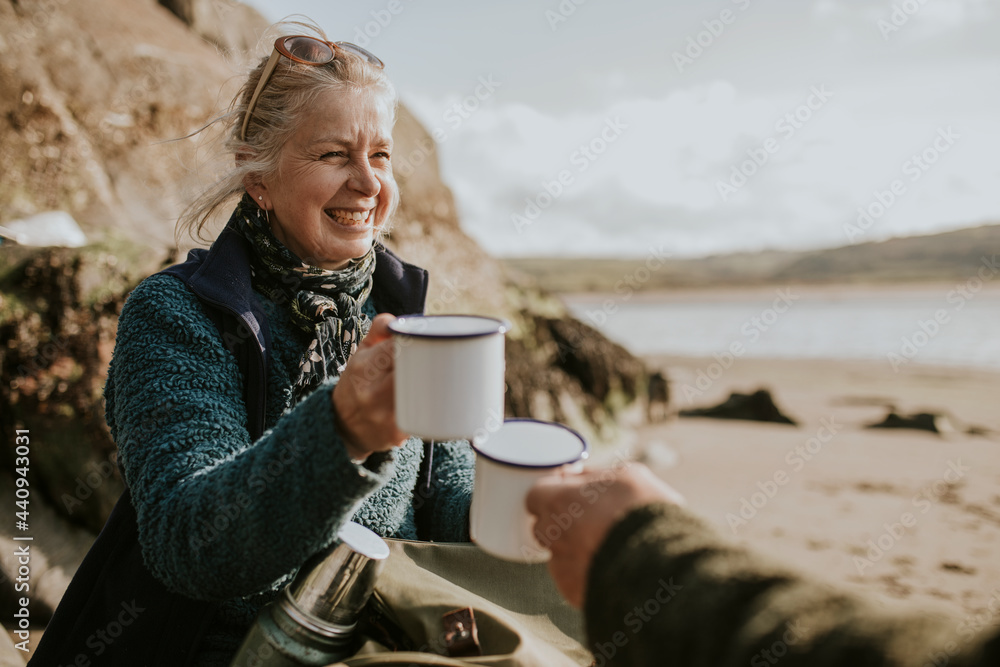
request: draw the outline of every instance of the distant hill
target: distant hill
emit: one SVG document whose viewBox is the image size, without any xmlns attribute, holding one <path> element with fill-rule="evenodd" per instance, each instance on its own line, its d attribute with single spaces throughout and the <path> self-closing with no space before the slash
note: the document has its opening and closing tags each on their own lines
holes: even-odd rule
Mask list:
<svg viewBox="0 0 1000 667">
<path fill-rule="evenodd" d="M 684 287 L 734 286 L 803 283 L 808 284 L 934 282 L 970 279 L 987 256 L 1000 255 L 1000 225 L 988 225 L 932 235 L 901 238 L 822 250 L 798 252 L 770 251 L 713 256 L 695 259 L 671 260 L 661 263 L 651 258 L 607 259 L 529 258 L 508 258 L 503 260 L 511 269 L 537 281 L 548 290 L 556 292 L 611 291 L 628 286 L 635 290 L 649 290 Z"/>
</svg>

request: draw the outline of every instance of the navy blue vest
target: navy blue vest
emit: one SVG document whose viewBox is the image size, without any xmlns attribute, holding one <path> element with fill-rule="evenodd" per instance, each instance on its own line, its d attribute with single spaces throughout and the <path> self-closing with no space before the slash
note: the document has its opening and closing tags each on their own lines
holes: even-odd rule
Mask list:
<svg viewBox="0 0 1000 667">
<path fill-rule="evenodd" d="M 218 603 L 195 600 L 170 591 L 149 572 L 143 561 L 138 536 L 136 513 L 126 488 L 69 586 L 30 661 L 30 667 L 51 667 L 75 665 L 138 667 L 175 667 L 192 663 L 204 634 L 212 620 Z M 258 440 L 264 429 L 267 372 L 270 349 L 270 338 L 266 320 L 251 286 L 247 242 L 230 224 L 208 250 L 192 250 L 186 261 L 161 272 L 181 279 L 202 302 L 228 348 L 235 357 L 245 379 L 244 392 L 251 439 Z M 402 261 L 389 250 L 378 247 L 372 294 L 377 311 L 399 315 L 422 312 L 427 293 L 427 271 Z M 112 628 L 121 632 L 112 638 L 107 631 Z"/>
</svg>

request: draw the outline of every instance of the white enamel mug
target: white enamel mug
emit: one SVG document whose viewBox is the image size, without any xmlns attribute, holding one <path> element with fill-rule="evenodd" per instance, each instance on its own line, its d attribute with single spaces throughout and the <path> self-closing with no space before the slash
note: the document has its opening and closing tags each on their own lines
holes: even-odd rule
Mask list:
<svg viewBox="0 0 1000 667">
<path fill-rule="evenodd" d="M 527 493 L 538 480 L 566 466 L 579 469 L 589 453 L 589 445 L 579 433 L 561 424 L 528 419 L 511 419 L 483 440 L 472 443 L 476 453 L 475 482 L 470 513 L 470 528 L 472 540 L 486 552 L 503 559 L 529 563 L 546 561 L 550 556 L 548 549 L 537 541 L 533 533 L 535 520 L 525 506 Z"/>
<path fill-rule="evenodd" d="M 509 323 L 499 319 L 468 315 L 411 315 L 398 318 L 388 325 L 394 335 L 396 420 L 401 431 L 427 439 L 481 439 L 503 423 L 505 379 L 504 335 L 510 328 Z"/>
</svg>

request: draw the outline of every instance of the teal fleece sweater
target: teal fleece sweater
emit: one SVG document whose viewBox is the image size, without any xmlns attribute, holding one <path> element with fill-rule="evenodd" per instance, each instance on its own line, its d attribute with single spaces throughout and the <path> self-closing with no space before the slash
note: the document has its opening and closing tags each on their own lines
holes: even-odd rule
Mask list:
<svg viewBox="0 0 1000 667">
<path fill-rule="evenodd" d="M 415 499 L 415 487 L 424 452 L 421 440 L 412 438 L 394 452 L 373 455 L 361 466 L 351 461 L 336 430 L 330 396 L 335 382 L 326 383 L 292 409 L 292 382 L 308 336 L 291 326 L 287 308 L 260 296 L 273 339 L 264 434 L 257 442 L 250 442 L 241 372 L 197 298 L 176 278 L 158 274 L 146 279 L 132 292 L 123 309 L 105 391 L 107 419 L 138 516 L 139 537 L 146 566 L 170 589 L 193 598 L 222 602 L 220 610 L 201 651 L 199 665 L 227 665 L 260 608 L 275 597 L 307 558 L 332 544 L 341 525 L 352 519 L 383 536 L 417 539 L 414 505 L 431 504 L 426 509 L 433 518 L 430 540 L 468 541 L 468 510 L 472 492 L 474 455 L 467 441 L 436 443 L 430 491 Z M 365 309 L 374 316 L 371 299 Z"/>
</svg>

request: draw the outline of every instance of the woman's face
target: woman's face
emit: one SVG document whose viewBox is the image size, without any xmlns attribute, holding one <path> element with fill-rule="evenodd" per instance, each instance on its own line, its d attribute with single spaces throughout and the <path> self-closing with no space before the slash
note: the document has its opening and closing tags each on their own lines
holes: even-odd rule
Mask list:
<svg viewBox="0 0 1000 667">
<path fill-rule="evenodd" d="M 342 269 L 351 259 L 363 256 L 371 247 L 375 234 L 386 222 L 396 189 L 391 170 L 392 131 L 390 110 L 377 95 L 361 91 L 342 93 L 328 91 L 319 95 L 279 154 L 277 173 L 261 180 L 262 202 L 268 210 L 272 233 L 287 247 L 308 264 L 327 269 Z"/>
</svg>

